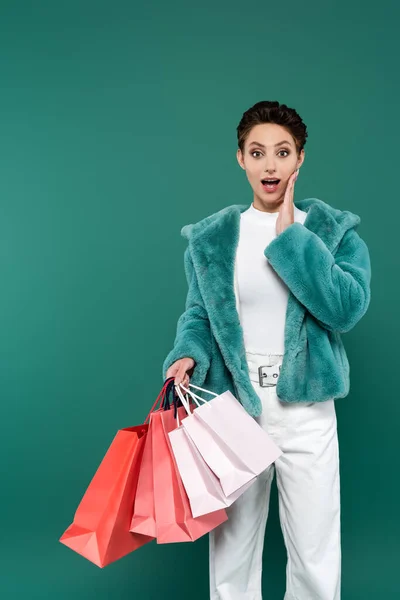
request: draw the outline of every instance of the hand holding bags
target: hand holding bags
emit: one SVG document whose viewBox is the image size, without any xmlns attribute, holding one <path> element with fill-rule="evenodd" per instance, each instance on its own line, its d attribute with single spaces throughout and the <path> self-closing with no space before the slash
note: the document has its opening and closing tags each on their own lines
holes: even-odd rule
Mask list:
<svg viewBox="0 0 400 600">
<path fill-rule="evenodd" d="M 174 378 L 169 378 L 165 383 L 151 411 L 142 425 L 119 430 L 91 482 L 76 511 L 73 522 L 59 540 L 101 568 L 155 539 L 160 543 L 194 541 L 228 519 L 224 507 L 228 506 L 253 482 L 255 477 L 281 453 L 252 418 L 228 391 L 219 396 L 210 392 L 216 397 L 208 403 L 182 386 L 194 399 L 194 404 L 186 401 L 180 393 L 181 407 L 175 399 L 172 409 L 169 405 L 168 396 L 171 389 L 175 389 Z M 190 501 L 182 480 L 171 444 L 176 445 L 176 440 L 184 450 L 177 454 L 181 469 L 194 478 L 184 482 L 190 493 Z M 161 396 L 162 400 L 160 409 L 155 408 Z M 202 407 L 195 398 L 206 403 Z"/>
<path fill-rule="evenodd" d="M 206 463 L 219 479 L 225 495 L 229 496 L 262 472 L 283 453 L 280 449 L 233 395 L 229 390 L 219 395 L 192 384 L 190 386 L 215 396 L 212 400 L 207 401 L 192 392 L 180 384 L 181 388 L 191 395 L 197 405 L 192 415 L 183 420 L 182 424 L 193 441 Z M 199 405 L 198 399 L 204 405 Z"/>
</svg>

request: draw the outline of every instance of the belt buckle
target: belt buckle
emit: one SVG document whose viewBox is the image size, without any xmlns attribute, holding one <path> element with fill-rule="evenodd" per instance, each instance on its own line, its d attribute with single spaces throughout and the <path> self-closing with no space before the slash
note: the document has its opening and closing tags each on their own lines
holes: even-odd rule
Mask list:
<svg viewBox="0 0 400 600">
<path fill-rule="evenodd" d="M 280 373 L 281 365 L 265 365 L 258 368 L 259 380 L 259 385 L 262 387 L 270 387 L 278 385 L 275 381 L 275 383 L 266 381 L 267 378 L 272 376 L 272 378 L 277 379 Z M 277 366 L 278 366 L 280 372 L 277 372 Z"/>
</svg>

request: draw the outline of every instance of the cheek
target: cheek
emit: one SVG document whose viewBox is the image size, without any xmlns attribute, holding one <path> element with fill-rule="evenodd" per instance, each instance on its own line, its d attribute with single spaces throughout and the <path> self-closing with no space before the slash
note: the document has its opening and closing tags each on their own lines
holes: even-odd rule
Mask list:
<svg viewBox="0 0 400 600">
<path fill-rule="evenodd" d="M 293 174 L 296 169 L 297 165 L 295 161 L 291 164 L 289 168 L 285 169 L 285 179 L 288 180 L 292 174 Z"/>
<path fill-rule="evenodd" d="M 249 182 L 249 184 L 250 182 L 252 185 L 256 178 L 256 176 L 251 170 L 247 169 L 246 170 L 246 176 Z"/>
<path fill-rule="evenodd" d="M 259 170 L 256 171 L 255 169 L 247 169 L 246 173 L 249 180 L 258 182 L 259 181 L 261 176 L 260 175 Z"/>
</svg>

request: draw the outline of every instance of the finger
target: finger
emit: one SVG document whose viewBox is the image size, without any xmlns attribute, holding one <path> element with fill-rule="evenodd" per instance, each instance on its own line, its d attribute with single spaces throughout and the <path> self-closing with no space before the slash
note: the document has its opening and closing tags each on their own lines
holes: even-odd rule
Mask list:
<svg viewBox="0 0 400 600">
<path fill-rule="evenodd" d="M 166 373 L 166 378 L 170 377 L 174 377 L 176 373 L 177 373 L 179 369 L 179 365 L 175 362 L 169 368 Z"/>
<path fill-rule="evenodd" d="M 284 200 L 285 200 L 287 204 L 289 204 L 293 201 L 294 193 L 294 186 L 297 176 L 297 171 L 295 171 L 291 176 L 289 179 L 288 185 L 286 189 L 286 192 Z"/>
<path fill-rule="evenodd" d="M 186 387 L 187 387 L 188 383 L 188 377 L 187 372 L 183 372 L 185 373 L 181 373 L 181 378 L 178 384 L 178 385 L 182 385 Z M 177 384 L 177 380 L 175 377 L 175 384 Z M 183 391 L 182 392 L 183 394 Z"/>
<path fill-rule="evenodd" d="M 296 169 L 291 175 L 288 181 L 288 185 L 287 188 L 292 188 L 296 180 L 297 176 L 297 171 Z"/>
<path fill-rule="evenodd" d="M 289 179 L 285 192 L 283 204 L 285 205 L 285 207 L 289 206 L 291 201 L 293 197 L 293 182 L 292 175 Z"/>
<path fill-rule="evenodd" d="M 184 378 L 186 373 L 185 369 L 184 369 L 181 367 L 178 371 L 175 376 L 175 385 L 179 385 L 181 383 Z"/>
</svg>

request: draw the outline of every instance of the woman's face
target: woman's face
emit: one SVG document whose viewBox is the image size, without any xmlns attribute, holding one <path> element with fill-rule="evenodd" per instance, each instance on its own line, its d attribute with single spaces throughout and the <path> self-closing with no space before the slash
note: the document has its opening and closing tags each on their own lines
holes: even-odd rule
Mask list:
<svg viewBox="0 0 400 600">
<path fill-rule="evenodd" d="M 286 129 L 279 125 L 271 123 L 262 123 L 253 127 L 247 137 L 243 155 L 240 149 L 237 150 L 237 159 L 240 165 L 246 172 L 247 177 L 254 193 L 254 206 L 259 209 L 270 212 L 275 212 L 279 210 L 280 205 L 283 201 L 286 188 L 291 174 L 304 162 L 304 149 L 297 155 L 294 139 Z M 261 182 L 267 178 L 278 179 L 280 180 L 277 186 L 266 186 Z"/>
</svg>

